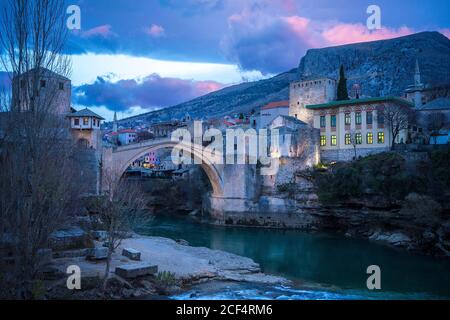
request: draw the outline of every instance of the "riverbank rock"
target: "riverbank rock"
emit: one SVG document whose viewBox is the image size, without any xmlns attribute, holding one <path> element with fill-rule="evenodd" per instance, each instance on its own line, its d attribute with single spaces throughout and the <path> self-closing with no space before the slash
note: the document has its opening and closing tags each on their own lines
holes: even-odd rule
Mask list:
<svg viewBox="0 0 450 320">
<path fill-rule="evenodd" d="M 108 255 L 108 248 L 102 247 L 96 247 L 88 250 L 86 259 L 87 258 L 89 260 L 103 260 L 107 259 Z"/>
<path fill-rule="evenodd" d="M 410 237 L 404 234 L 399 232 L 393 233 L 385 233 L 377 231 L 372 234 L 369 238 L 371 240 L 387 242 L 388 243 L 395 246 L 405 247 L 410 245 L 412 241 Z"/>
<path fill-rule="evenodd" d="M 184 246 L 189 246 L 189 242 L 183 239 L 177 239 L 175 240 L 176 242 L 177 243 Z"/>
<path fill-rule="evenodd" d="M 115 273 L 119 276 L 126 279 L 133 279 L 138 277 L 156 274 L 158 271 L 158 266 L 147 263 L 143 263 L 141 264 L 133 264 L 123 265 L 115 268 Z"/>
<path fill-rule="evenodd" d="M 86 247 L 89 241 L 87 233 L 79 227 L 71 227 L 66 229 L 56 231 L 51 234 L 49 240 L 50 244 L 50 248 L 54 250 L 64 250 L 80 248 Z"/>
<path fill-rule="evenodd" d="M 130 248 L 124 248 L 122 251 L 122 255 L 129 258 L 130 259 L 135 261 L 139 261 L 141 257 L 141 253 L 138 251 L 134 249 Z"/>
</svg>

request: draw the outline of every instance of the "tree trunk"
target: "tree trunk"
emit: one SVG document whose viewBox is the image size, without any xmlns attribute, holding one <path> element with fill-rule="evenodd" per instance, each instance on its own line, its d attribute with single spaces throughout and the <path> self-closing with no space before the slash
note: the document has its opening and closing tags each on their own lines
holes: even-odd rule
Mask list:
<svg viewBox="0 0 450 320">
<path fill-rule="evenodd" d="M 108 249 L 109 250 L 108 253 L 107 258 L 105 272 L 102 287 L 103 292 L 107 291 L 106 290 L 108 280 L 110 271 L 111 260 L 112 254 L 111 246 L 109 246 Z"/>
</svg>

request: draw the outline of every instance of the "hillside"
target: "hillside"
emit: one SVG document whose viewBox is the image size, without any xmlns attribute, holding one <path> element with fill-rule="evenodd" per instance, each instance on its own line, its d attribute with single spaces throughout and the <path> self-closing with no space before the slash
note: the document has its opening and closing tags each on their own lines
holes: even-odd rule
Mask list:
<svg viewBox="0 0 450 320">
<path fill-rule="evenodd" d="M 288 88 L 290 82 L 313 75 L 328 76 L 336 79 L 340 64 L 345 66 L 350 88 L 356 82 L 361 85 L 363 95 L 371 96 L 390 95 L 401 95 L 408 85 L 412 84 L 416 57 L 419 61 L 422 75 L 422 82 L 428 85 L 450 83 L 450 40 L 438 32 L 423 32 L 407 36 L 393 39 L 318 49 L 312 49 L 301 59 L 299 67 L 269 79 L 235 85 L 169 108 L 147 113 L 139 116 L 122 120 L 122 123 L 137 120 L 142 120 L 150 122 L 168 120 L 174 118 L 181 118 L 187 113 L 196 118 L 205 118 L 216 117 L 250 111 L 259 107 L 271 101 L 288 99 Z"/>
<path fill-rule="evenodd" d="M 418 59 L 423 83 L 429 85 L 436 85 L 450 82 L 450 40 L 438 32 L 423 32 L 408 36 L 387 40 L 362 43 L 319 49 L 311 49 L 301 60 L 298 70 L 299 78 L 315 75 L 327 76 L 337 79 L 339 68 L 341 64 L 345 66 L 349 90 L 355 82 L 361 84 L 362 94 L 369 96 L 402 95 L 406 87 L 413 83 L 414 68 L 416 59 Z"/>
</svg>

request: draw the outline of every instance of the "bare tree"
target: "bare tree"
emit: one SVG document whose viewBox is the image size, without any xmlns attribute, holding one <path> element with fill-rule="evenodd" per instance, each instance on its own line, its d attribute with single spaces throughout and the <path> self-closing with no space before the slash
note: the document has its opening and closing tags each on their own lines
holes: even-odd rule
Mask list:
<svg viewBox="0 0 450 320">
<path fill-rule="evenodd" d="M 443 129 L 446 123 L 446 117 L 444 113 L 440 112 L 433 112 L 428 115 L 427 120 L 427 130 L 429 143 L 432 143 L 432 137 L 434 137 L 434 139 L 433 143 L 436 144 L 436 139 L 435 135 L 439 133 L 441 129 Z"/>
<path fill-rule="evenodd" d="M 79 169 L 74 159 L 75 150 L 63 114 L 55 112 L 60 104 L 56 83 L 59 77 L 70 76 L 70 60 L 62 54 L 66 36 L 64 2 L 59 0 L 5 0 L 0 5 L 1 15 L 0 52 L 6 53 L 0 57 L 3 68 L 11 75 L 12 88 L 2 88 L 6 94 L 2 95 L 0 118 L 0 206 L 0 244 L 9 256 L 9 260 L 0 259 L 2 275 L 0 285 L 4 290 L 1 294 L 9 298 L 24 299 L 32 298 L 37 279 L 42 267 L 40 249 L 48 247 L 50 234 L 63 225 L 72 209 L 72 204 L 77 195 Z M 49 82 L 44 92 L 42 78 Z"/>
<path fill-rule="evenodd" d="M 105 174 L 103 182 L 107 189 L 103 195 L 93 200 L 91 207 L 93 211 L 99 213 L 101 221 L 107 233 L 106 243 L 108 244 L 108 252 L 103 283 L 103 290 L 105 290 L 110 273 L 112 254 L 121 244 L 122 240 L 127 237 L 128 233 L 138 226 L 148 224 L 152 217 L 147 209 L 145 196 L 137 182 L 129 181 L 122 179 L 114 170 Z"/>
<path fill-rule="evenodd" d="M 350 133 L 350 144 L 352 145 L 354 152 L 354 160 L 358 159 L 357 158 L 357 149 L 358 143 L 357 138 L 357 134 L 356 130 L 351 129 L 349 135 Z"/>
<path fill-rule="evenodd" d="M 386 124 L 391 134 L 391 150 L 395 149 L 395 142 L 397 137 L 403 130 L 407 130 L 409 125 L 415 123 L 415 111 L 411 107 L 400 105 L 392 104 L 388 104 L 378 110 L 377 115 L 379 124 L 382 123 Z"/>
</svg>

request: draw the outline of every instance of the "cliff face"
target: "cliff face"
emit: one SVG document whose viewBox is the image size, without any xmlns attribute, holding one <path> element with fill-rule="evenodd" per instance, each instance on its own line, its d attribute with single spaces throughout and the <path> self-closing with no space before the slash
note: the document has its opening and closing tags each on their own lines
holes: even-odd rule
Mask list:
<svg viewBox="0 0 450 320">
<path fill-rule="evenodd" d="M 269 102 L 279 100 L 287 100 L 289 96 L 289 83 L 313 75 L 327 76 L 338 79 L 338 71 L 341 64 L 345 66 L 349 90 L 355 82 L 361 85 L 363 95 L 373 96 L 388 95 L 402 95 L 407 86 L 413 84 L 414 78 L 415 59 L 419 60 L 423 83 L 430 85 L 436 85 L 450 82 L 450 40 L 438 32 L 424 32 L 394 39 L 319 49 L 311 49 L 301 60 L 299 67 L 271 78 L 259 81 L 245 83 L 229 87 L 172 107 L 148 113 L 122 121 L 122 123 L 135 120 L 160 121 L 184 117 L 187 112 L 195 118 L 210 118 L 247 112 L 257 108 Z"/>
<path fill-rule="evenodd" d="M 408 85 L 413 85 L 415 62 L 418 58 L 423 83 L 429 85 L 438 85 L 450 82 L 450 40 L 438 32 L 423 32 L 408 36 L 387 40 L 355 44 L 319 49 L 311 49 L 301 60 L 297 73 L 300 78 L 316 75 L 327 76 L 338 79 L 338 71 L 341 64 L 345 66 L 349 91 L 354 83 L 360 83 L 363 95 L 374 96 L 394 95 L 401 96 Z"/>
</svg>

